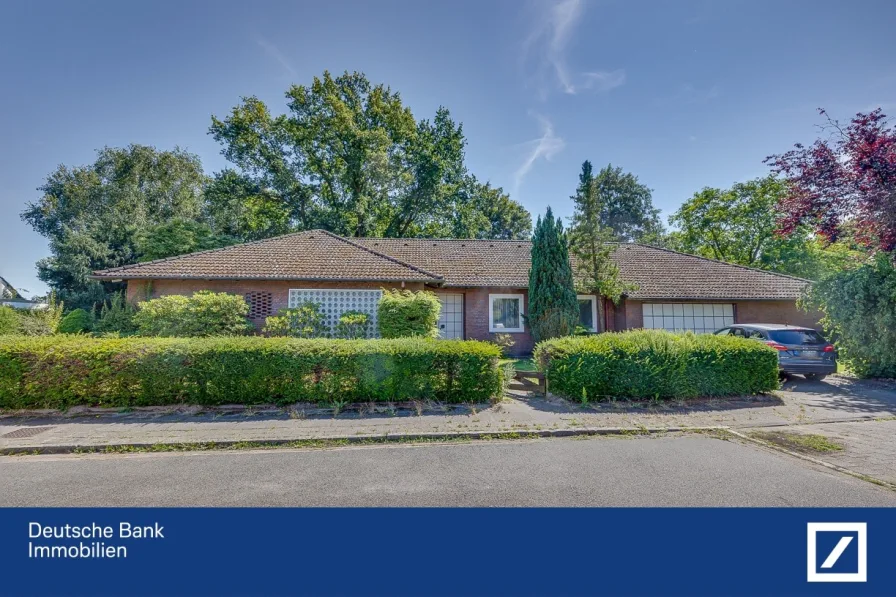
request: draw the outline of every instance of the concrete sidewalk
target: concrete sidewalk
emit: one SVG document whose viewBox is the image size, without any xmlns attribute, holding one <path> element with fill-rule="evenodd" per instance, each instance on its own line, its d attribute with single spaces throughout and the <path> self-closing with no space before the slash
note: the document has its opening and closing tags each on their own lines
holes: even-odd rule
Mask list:
<svg viewBox="0 0 896 597">
<path fill-rule="evenodd" d="M 553 397 L 543 398 L 514 393 L 499 404 L 482 406 L 420 404 L 397 407 L 374 403 L 334 414 L 331 409 L 321 409 L 312 405 L 283 408 L 228 409 L 170 408 L 138 409 L 126 412 L 107 409 L 73 409 L 67 413 L 31 413 L 30 417 L 8 413 L 0 417 L 0 452 L 40 451 L 130 445 L 300 441 L 342 438 L 372 438 L 442 434 L 466 435 L 618 429 L 629 430 L 723 427 L 750 428 L 783 425 L 806 425 L 838 421 L 854 421 L 896 417 L 896 386 L 833 377 L 823 382 L 792 381 L 774 395 L 740 399 L 629 403 L 622 402 L 581 405 Z"/>
</svg>

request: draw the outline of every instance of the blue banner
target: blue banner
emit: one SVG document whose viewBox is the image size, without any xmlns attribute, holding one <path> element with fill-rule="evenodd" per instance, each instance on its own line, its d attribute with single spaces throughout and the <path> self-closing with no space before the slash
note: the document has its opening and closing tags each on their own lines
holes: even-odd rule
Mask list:
<svg viewBox="0 0 896 597">
<path fill-rule="evenodd" d="M 205 509 L 130 508 L 126 509 L 0 509 L 0 595 L 707 595 L 896 595 L 896 509 Z"/>
</svg>

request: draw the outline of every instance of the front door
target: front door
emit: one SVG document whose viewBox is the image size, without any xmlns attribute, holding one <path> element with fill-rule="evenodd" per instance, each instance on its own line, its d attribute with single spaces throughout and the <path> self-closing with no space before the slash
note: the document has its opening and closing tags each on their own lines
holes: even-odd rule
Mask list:
<svg viewBox="0 0 896 597">
<path fill-rule="evenodd" d="M 438 322 L 439 337 L 445 339 L 463 339 L 463 294 L 452 294 L 438 293 L 441 304 L 441 311 Z"/>
</svg>

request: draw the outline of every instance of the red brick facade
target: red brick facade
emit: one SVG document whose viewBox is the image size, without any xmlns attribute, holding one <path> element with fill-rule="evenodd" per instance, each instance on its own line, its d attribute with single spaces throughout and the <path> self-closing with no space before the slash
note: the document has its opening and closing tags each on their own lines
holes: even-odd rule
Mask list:
<svg viewBox="0 0 896 597">
<path fill-rule="evenodd" d="M 364 282 L 331 282 L 252 280 L 192 280 L 158 279 L 154 280 L 128 280 L 127 299 L 132 302 L 172 294 L 189 295 L 199 290 L 208 290 L 244 295 L 251 292 L 271 292 L 271 309 L 273 313 L 288 306 L 288 296 L 290 288 L 353 289 L 404 288 L 411 290 L 424 290 L 423 282 L 392 283 Z M 819 315 L 806 313 L 798 309 L 794 301 L 756 301 L 664 300 L 655 302 L 696 303 L 734 303 L 735 323 L 779 323 L 805 326 L 819 329 Z M 527 289 L 507 287 L 447 287 L 428 289 L 438 293 L 464 294 L 464 339 L 492 340 L 494 336 L 489 330 L 489 294 L 522 294 L 524 298 L 523 312 L 528 313 Z M 617 307 L 608 302 L 607 316 L 610 331 L 640 328 L 643 324 L 642 304 L 646 301 L 624 300 Z M 515 355 L 529 354 L 535 346 L 532 337 L 527 328 L 523 333 L 509 333 L 515 342 L 508 352 Z M 255 321 L 259 326 L 264 321 Z"/>
</svg>

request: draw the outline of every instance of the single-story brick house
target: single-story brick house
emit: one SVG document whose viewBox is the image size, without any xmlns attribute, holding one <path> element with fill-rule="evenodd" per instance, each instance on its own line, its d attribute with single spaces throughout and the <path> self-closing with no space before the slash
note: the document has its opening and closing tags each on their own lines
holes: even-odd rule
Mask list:
<svg viewBox="0 0 896 597">
<path fill-rule="evenodd" d="M 439 325 L 441 336 L 448 338 L 489 339 L 499 332 L 515 336 L 514 353 L 530 352 L 534 344 L 523 317 L 526 311 L 531 242 L 512 240 L 465 240 L 344 238 L 323 230 L 313 230 L 264 240 L 94 272 L 94 279 L 127 281 L 127 298 L 132 301 L 172 294 L 189 294 L 204 289 L 243 295 L 251 307 L 250 316 L 258 325 L 280 309 L 309 301 L 320 303 L 333 326 L 343 310 L 362 310 L 376 317 L 376 305 L 382 288 L 428 289 L 440 296 L 443 307 Z M 800 311 L 794 304 L 809 281 L 640 244 L 618 243 L 613 254 L 624 281 L 637 286 L 617 306 L 606 300 L 605 321 L 598 321 L 597 295 L 579 295 L 582 324 L 595 331 L 647 328 L 685 329 L 706 333 L 733 323 L 754 322 L 817 326 L 818 316 Z"/>
</svg>

